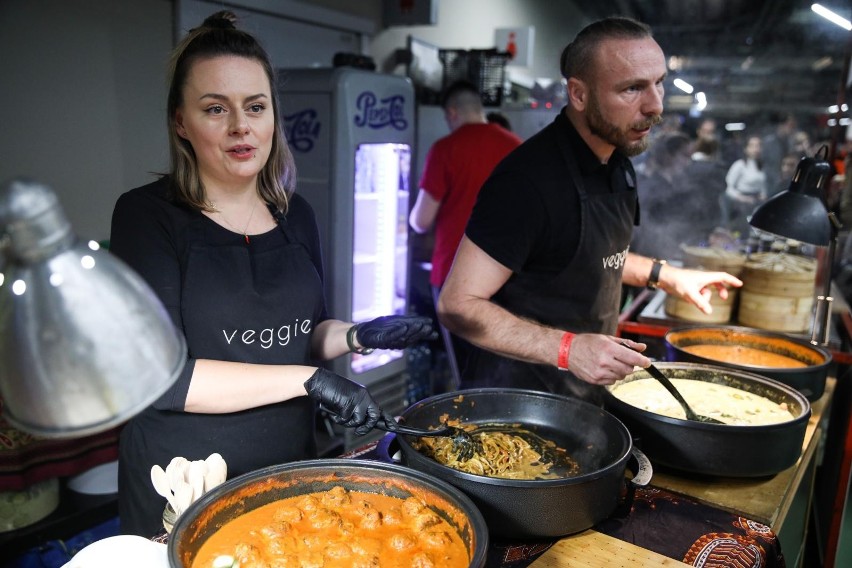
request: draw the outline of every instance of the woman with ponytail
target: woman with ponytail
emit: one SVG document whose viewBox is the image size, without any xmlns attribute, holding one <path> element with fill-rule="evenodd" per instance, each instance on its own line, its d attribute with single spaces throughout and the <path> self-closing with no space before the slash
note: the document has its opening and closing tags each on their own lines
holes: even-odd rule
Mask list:
<svg viewBox="0 0 852 568">
<path fill-rule="evenodd" d="M 218 12 L 185 35 L 170 60 L 167 116 L 171 169 L 154 182 L 121 195 L 112 218 L 111 250 L 137 271 L 155 291 L 188 343 L 188 359 L 180 378 L 151 406 L 129 421 L 121 434 L 119 468 L 119 513 L 122 532 L 151 537 L 161 530 L 165 501 L 156 494 L 151 482 L 151 467 L 167 465 L 177 455 L 194 462 L 219 452 L 225 460 L 231 477 L 274 464 L 316 457 L 315 412 L 319 404 L 339 423 L 364 434 L 379 423 L 392 431 L 396 425 L 362 385 L 317 366 L 322 360 L 375 348 L 398 349 L 434 336 L 430 319 L 393 315 L 355 325 L 328 318 L 323 296 L 323 267 L 316 220 L 310 205 L 294 191 L 296 175 L 293 159 L 281 129 L 273 66 L 255 37 L 236 28 L 233 12 Z"/>
</svg>

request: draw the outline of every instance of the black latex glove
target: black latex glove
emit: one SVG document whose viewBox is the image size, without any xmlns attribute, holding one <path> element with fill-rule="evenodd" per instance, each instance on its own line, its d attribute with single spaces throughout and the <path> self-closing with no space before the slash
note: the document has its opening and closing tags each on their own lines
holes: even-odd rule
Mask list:
<svg viewBox="0 0 852 568">
<path fill-rule="evenodd" d="M 356 331 L 356 338 L 359 344 L 366 348 L 377 349 L 401 349 L 424 340 L 435 340 L 438 335 L 434 328 L 431 318 L 420 316 L 398 316 L 394 315 L 380 317 L 370 321 L 357 324 Z"/>
<path fill-rule="evenodd" d="M 393 416 L 383 411 L 371 396 L 366 387 L 349 379 L 343 377 L 319 367 L 316 372 L 304 383 L 308 396 L 319 403 L 321 407 L 331 415 L 334 422 L 346 427 L 355 427 L 355 434 L 362 435 L 373 429 L 378 421 L 382 420 L 388 431 L 393 431 L 397 428 Z"/>
</svg>

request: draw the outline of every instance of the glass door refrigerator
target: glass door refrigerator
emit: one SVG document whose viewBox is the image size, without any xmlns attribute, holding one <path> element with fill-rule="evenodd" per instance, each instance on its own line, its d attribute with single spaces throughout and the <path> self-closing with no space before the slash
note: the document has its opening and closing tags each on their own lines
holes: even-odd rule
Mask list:
<svg viewBox="0 0 852 568">
<path fill-rule="evenodd" d="M 409 78 L 350 68 L 278 69 L 282 117 L 288 141 L 294 155 L 298 173 L 297 191 L 309 201 L 317 216 L 325 263 L 325 295 L 331 317 L 357 323 L 385 315 L 406 313 L 408 306 L 408 219 L 414 125 L 414 92 Z M 328 363 L 328 369 L 366 385 L 385 409 L 397 414 L 413 401 L 407 401 L 406 359 L 403 351 L 377 350 L 367 355 L 348 354 Z"/>
</svg>

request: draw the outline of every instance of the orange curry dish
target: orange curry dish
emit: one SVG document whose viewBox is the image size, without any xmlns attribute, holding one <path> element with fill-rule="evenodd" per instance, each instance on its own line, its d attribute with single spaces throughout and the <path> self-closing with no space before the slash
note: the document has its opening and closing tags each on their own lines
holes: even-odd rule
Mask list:
<svg viewBox="0 0 852 568">
<path fill-rule="evenodd" d="M 807 366 L 806 363 L 788 356 L 764 350 L 740 345 L 728 345 L 698 344 L 682 348 L 683 350 L 698 356 L 713 360 L 744 365 L 778 368 L 798 368 Z"/>
<path fill-rule="evenodd" d="M 192 564 L 192 568 L 283 568 L 294 567 L 351 568 L 372 567 L 441 568 L 469 567 L 468 549 L 450 524 L 418 498 L 412 497 L 405 499 L 367 492 L 349 491 L 338 485 L 328 491 L 297 496 L 273 502 L 246 513 L 225 524 L 203 544 Z"/>
</svg>

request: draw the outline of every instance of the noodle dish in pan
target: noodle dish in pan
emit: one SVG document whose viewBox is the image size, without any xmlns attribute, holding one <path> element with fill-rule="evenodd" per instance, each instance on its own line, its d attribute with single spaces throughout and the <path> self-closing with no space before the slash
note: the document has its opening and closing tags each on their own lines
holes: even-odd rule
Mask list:
<svg viewBox="0 0 852 568">
<path fill-rule="evenodd" d="M 475 443 L 475 450 L 469 459 L 464 459 L 449 437 L 422 437 L 412 442 L 412 446 L 419 452 L 441 464 L 466 473 L 496 478 L 520 480 L 555 479 L 575 476 L 581 474 L 579 464 L 570 457 L 565 449 L 518 424 L 497 423 L 472 425 L 454 421 L 447 424 L 461 428 L 469 432 Z"/>
</svg>

